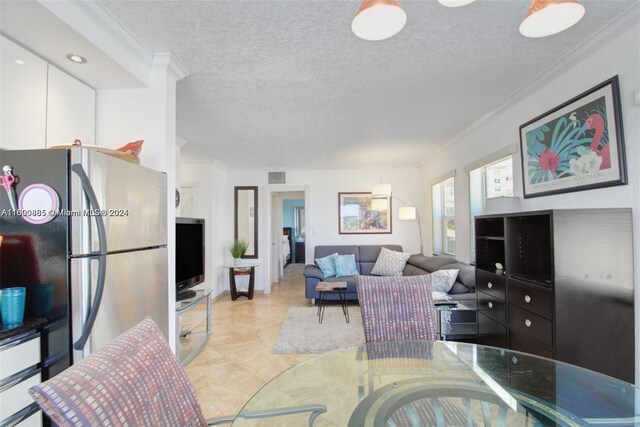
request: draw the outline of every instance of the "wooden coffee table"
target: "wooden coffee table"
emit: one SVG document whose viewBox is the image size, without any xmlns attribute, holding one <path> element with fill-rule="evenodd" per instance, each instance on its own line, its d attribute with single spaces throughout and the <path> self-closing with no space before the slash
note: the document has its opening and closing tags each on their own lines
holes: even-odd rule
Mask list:
<svg viewBox="0 0 640 427">
<path fill-rule="evenodd" d="M 347 282 L 319 282 L 316 287 L 316 291 L 319 293 L 318 304 L 318 313 L 319 323 L 322 323 L 328 295 L 334 293 L 338 293 L 346 323 L 349 323 L 349 316 L 346 296 L 347 286 Z"/>
</svg>

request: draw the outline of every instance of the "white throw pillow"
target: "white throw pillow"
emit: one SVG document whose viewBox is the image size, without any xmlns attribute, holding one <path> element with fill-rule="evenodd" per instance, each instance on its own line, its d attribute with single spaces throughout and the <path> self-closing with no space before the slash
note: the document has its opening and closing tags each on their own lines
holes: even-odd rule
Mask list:
<svg viewBox="0 0 640 427">
<path fill-rule="evenodd" d="M 385 276 L 402 276 L 406 263 L 411 255 L 412 254 L 399 252 L 382 247 L 376 262 L 371 272 L 372 275 Z"/>
<path fill-rule="evenodd" d="M 435 292 L 443 292 L 447 293 L 453 286 L 455 282 L 458 275 L 459 269 L 447 269 L 445 270 L 438 270 L 432 273 L 430 273 L 432 286 L 432 290 Z"/>
</svg>

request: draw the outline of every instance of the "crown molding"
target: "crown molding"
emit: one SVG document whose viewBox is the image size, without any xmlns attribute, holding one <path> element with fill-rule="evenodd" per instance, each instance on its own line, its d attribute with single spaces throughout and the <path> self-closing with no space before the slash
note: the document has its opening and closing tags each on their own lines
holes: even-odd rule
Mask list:
<svg viewBox="0 0 640 427">
<path fill-rule="evenodd" d="M 175 139 L 177 147 L 181 148 L 188 144 L 190 142 L 178 135 L 177 134 Z"/>
<path fill-rule="evenodd" d="M 180 163 L 189 164 L 199 164 L 210 165 L 227 172 L 227 167 L 221 162 L 217 159 L 215 159 L 204 157 L 180 157 Z"/>
<path fill-rule="evenodd" d="M 181 64 L 177 58 L 170 53 L 156 53 L 153 58 L 153 62 L 151 68 L 152 71 L 165 71 L 172 77 L 177 81 L 181 80 L 189 74 L 185 67 Z"/>
<path fill-rule="evenodd" d="M 456 136 L 431 152 L 427 158 L 423 159 L 420 163 L 422 167 L 427 165 L 445 150 L 466 136 L 481 128 L 520 102 L 525 98 L 534 94 L 540 89 L 566 73 L 591 56 L 591 51 L 602 47 L 640 21 L 640 3 L 635 3 L 617 17 L 607 26 L 594 33 L 582 43 L 578 45 L 560 60 L 554 63 L 536 77 L 521 87 L 500 103 L 497 107 L 486 114 Z"/>
<path fill-rule="evenodd" d="M 149 72 L 153 59 L 153 51 L 138 39 L 108 8 L 101 0 L 87 1 L 79 0 L 57 1 L 48 1 L 38 0 L 40 4 L 117 62 L 140 81 L 145 84 L 149 85 Z"/>
</svg>

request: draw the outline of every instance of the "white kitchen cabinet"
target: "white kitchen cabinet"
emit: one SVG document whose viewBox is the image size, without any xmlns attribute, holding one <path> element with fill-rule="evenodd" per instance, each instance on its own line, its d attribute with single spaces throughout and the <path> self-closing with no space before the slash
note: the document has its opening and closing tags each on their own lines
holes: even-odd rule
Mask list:
<svg viewBox="0 0 640 427">
<path fill-rule="evenodd" d="M 47 62 L 4 37 L 0 36 L 0 148 L 9 149 L 45 148 L 46 128 L 47 84 Z"/>
<path fill-rule="evenodd" d="M 79 139 L 83 145 L 95 145 L 95 119 L 96 105 L 95 90 L 67 74 L 49 63 L 48 82 L 46 143 L 47 147 L 73 144 L 74 140 Z"/>
</svg>

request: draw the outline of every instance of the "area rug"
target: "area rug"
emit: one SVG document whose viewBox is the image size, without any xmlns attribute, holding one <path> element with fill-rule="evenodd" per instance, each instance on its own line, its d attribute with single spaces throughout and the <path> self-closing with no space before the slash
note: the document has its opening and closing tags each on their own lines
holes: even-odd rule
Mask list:
<svg viewBox="0 0 640 427">
<path fill-rule="evenodd" d="M 272 352 L 280 354 L 321 353 L 340 348 L 357 345 L 364 343 L 364 335 L 360 311 L 358 306 L 349 306 L 350 323 L 346 323 L 341 307 L 338 305 L 326 307 L 322 324 L 318 323 L 317 307 L 306 307 L 290 308 L 284 322 Z"/>
</svg>

